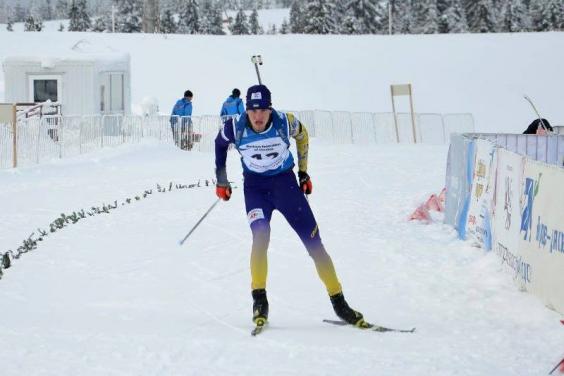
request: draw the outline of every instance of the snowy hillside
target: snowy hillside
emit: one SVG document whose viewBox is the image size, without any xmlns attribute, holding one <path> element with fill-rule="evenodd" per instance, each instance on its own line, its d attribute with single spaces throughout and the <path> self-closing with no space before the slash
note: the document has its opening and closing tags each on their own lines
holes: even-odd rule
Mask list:
<svg viewBox="0 0 564 376">
<path fill-rule="evenodd" d="M 435 193 L 443 187 L 446 147 L 420 145 L 328 146 L 313 140 L 310 150 L 310 171 L 315 187 L 310 202 L 316 214 L 325 245 L 332 256 L 350 303 L 378 324 L 400 327 L 418 326 L 415 334 L 380 334 L 322 324 L 323 318 L 334 318 L 328 298 L 303 247 L 279 214 L 274 214 L 269 268 L 270 326 L 259 338 L 250 337 L 251 311 L 249 264 L 250 235 L 244 210 L 239 160 L 234 152 L 228 158 L 228 173 L 237 186 L 231 201 L 219 204 L 182 248 L 177 243 L 215 200 L 213 186 L 158 193 L 155 185 L 168 186 L 169 182 L 187 184 L 212 178 L 213 155 L 183 152 L 173 147 L 148 143 L 115 149 L 35 167 L 0 171 L 0 222 L 0 248 L 14 248 L 32 232 L 44 227 L 61 214 L 119 201 L 117 210 L 87 218 L 48 236 L 38 249 L 22 256 L 0 281 L 0 361 L 3 375 L 247 375 L 257 373 L 268 375 L 491 375 L 502 376 L 545 375 L 562 356 L 564 335 L 558 316 L 531 295 L 519 292 L 495 255 L 458 240 L 453 230 L 440 224 L 423 225 L 406 221 L 406 217 L 428 193 Z M 153 192 L 147 198 L 121 205 L 127 199 L 152 188 Z"/>
<path fill-rule="evenodd" d="M 235 86 L 244 89 L 257 80 L 249 56 L 259 53 L 263 55 L 265 63 L 261 68 L 264 81 L 271 87 L 275 106 L 287 109 L 322 109 L 356 111 L 391 112 L 389 84 L 412 83 L 414 88 L 414 103 L 416 112 L 470 112 L 475 116 L 476 128 L 481 131 L 522 132 L 535 116 L 528 104 L 523 100 L 523 93 L 533 98 L 542 114 L 554 124 L 564 124 L 561 90 L 564 85 L 561 63 L 564 59 L 564 33 L 467 34 L 403 36 L 319 36 L 291 35 L 261 36 L 211 36 L 73 33 L 44 32 L 40 33 L 8 32 L 0 28 L 0 59 L 14 55 L 55 55 L 70 48 L 80 40 L 105 48 L 130 53 L 132 58 L 132 101 L 136 110 L 144 97 L 157 97 L 162 112 L 168 113 L 187 87 L 194 92 L 194 114 L 218 114 L 222 102 Z M 400 98 L 398 106 L 399 111 L 408 111 L 408 102 Z M 3 93 L 3 78 L 0 78 L 0 101 Z"/>
</svg>

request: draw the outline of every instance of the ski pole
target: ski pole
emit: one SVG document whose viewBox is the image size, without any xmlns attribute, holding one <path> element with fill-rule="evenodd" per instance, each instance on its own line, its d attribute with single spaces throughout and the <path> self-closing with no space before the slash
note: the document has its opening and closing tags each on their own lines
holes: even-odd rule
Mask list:
<svg viewBox="0 0 564 376">
<path fill-rule="evenodd" d="M 192 228 L 188 233 L 179 243 L 180 246 L 184 245 L 183 244 L 188 238 L 195 230 L 206 217 L 219 202 L 220 202 L 221 198 L 218 198 L 212 205 L 198 221 Z"/>
<path fill-rule="evenodd" d="M 261 79 L 258 65 L 262 65 L 263 63 L 261 55 L 253 55 L 251 59 L 252 63 L 254 64 L 258 80 L 260 85 L 262 85 L 262 83 Z"/>
<path fill-rule="evenodd" d="M 555 370 L 561 365 L 564 363 L 564 357 L 549 373 L 549 375 L 552 375 Z"/>
<path fill-rule="evenodd" d="M 548 129 L 545 125 L 543 120 L 540 114 L 533 103 L 531 99 L 531 98 L 526 95 L 524 95 L 525 100 L 527 100 L 530 104 L 538 117 L 542 128 L 546 131 L 548 131 Z"/>
</svg>

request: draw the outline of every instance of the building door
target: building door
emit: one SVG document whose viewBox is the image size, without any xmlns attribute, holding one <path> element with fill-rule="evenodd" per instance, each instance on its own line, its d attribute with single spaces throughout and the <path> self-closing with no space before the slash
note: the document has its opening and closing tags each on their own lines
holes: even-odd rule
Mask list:
<svg viewBox="0 0 564 376">
<path fill-rule="evenodd" d="M 101 77 L 100 94 L 100 99 L 99 108 L 101 113 L 106 114 L 123 114 L 125 109 L 125 96 L 124 73 L 120 72 L 112 72 L 110 73 L 103 73 Z"/>
<path fill-rule="evenodd" d="M 124 113 L 124 77 L 123 73 L 110 73 L 110 112 L 115 113 Z"/>
</svg>

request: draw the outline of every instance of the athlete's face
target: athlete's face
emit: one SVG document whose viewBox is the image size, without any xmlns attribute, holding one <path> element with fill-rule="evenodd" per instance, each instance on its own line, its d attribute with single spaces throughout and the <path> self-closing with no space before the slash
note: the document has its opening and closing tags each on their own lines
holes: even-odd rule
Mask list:
<svg viewBox="0 0 564 376">
<path fill-rule="evenodd" d="M 256 109 L 254 110 L 248 110 L 246 111 L 252 127 L 255 132 L 261 132 L 265 130 L 267 124 L 271 114 L 272 110 L 270 109 Z"/>
</svg>

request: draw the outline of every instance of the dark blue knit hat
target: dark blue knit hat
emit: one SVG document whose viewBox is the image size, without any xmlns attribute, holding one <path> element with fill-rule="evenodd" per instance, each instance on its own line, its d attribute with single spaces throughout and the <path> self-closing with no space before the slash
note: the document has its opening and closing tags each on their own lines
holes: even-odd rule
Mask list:
<svg viewBox="0 0 564 376">
<path fill-rule="evenodd" d="M 246 100 L 246 107 L 248 110 L 259 109 L 267 109 L 271 107 L 271 93 L 269 89 L 264 85 L 255 85 L 250 87 L 247 91 Z"/>
</svg>

